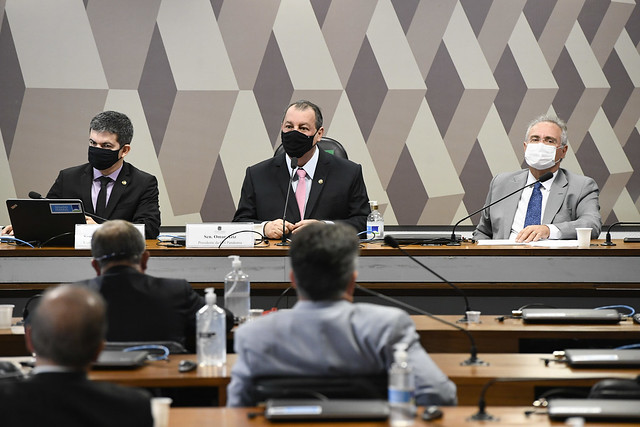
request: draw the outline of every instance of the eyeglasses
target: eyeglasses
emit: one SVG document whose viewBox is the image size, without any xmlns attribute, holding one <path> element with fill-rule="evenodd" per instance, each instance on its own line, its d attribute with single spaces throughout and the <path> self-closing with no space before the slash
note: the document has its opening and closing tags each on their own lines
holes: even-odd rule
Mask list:
<svg viewBox="0 0 640 427">
<path fill-rule="evenodd" d="M 532 136 L 528 138 L 528 143 L 539 143 L 541 142 L 547 145 L 558 146 L 558 142 L 555 138 L 551 137 L 546 137 L 541 139 L 539 136 Z"/>
</svg>

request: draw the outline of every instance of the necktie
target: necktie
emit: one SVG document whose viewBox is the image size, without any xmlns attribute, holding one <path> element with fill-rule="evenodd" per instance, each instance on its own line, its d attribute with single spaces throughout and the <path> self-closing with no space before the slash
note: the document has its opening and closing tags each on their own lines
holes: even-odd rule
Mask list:
<svg viewBox="0 0 640 427">
<path fill-rule="evenodd" d="M 304 219 L 304 215 L 306 196 L 306 173 L 303 168 L 299 168 L 296 172 L 298 176 L 298 183 L 296 189 L 296 198 L 300 213 L 301 220 Z"/>
<path fill-rule="evenodd" d="M 541 222 L 542 194 L 540 188 L 542 183 L 537 182 L 534 186 L 528 205 L 524 225 L 525 228 L 529 225 L 539 225 Z"/>
<path fill-rule="evenodd" d="M 105 215 L 107 200 L 107 184 L 113 180 L 107 176 L 103 176 L 98 179 L 101 185 L 96 204 L 96 209 L 95 214 L 98 216 L 104 217 Z"/>
</svg>

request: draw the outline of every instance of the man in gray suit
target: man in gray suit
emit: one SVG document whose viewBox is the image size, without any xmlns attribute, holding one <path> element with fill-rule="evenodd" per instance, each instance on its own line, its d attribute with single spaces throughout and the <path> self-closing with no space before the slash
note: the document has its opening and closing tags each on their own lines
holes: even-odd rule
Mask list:
<svg viewBox="0 0 640 427">
<path fill-rule="evenodd" d="M 239 327 L 235 334 L 235 348 L 237 360 L 232 369 L 231 382 L 228 388 L 228 406 L 252 406 L 256 404 L 252 379 L 264 376 L 346 376 L 384 373 L 393 362 L 393 346 L 398 343 L 405 343 L 415 379 L 417 404 L 452 405 L 456 403 L 456 387 L 431 359 L 421 345 L 413 322 L 405 311 L 395 308 L 363 303 L 352 303 L 357 274 L 356 268 L 359 248 L 359 241 L 353 228 L 345 224 L 336 223 L 332 225 L 309 224 L 294 235 L 289 254 L 293 271 L 290 275 L 291 283 L 297 290 L 299 300 L 292 309 L 269 314 Z"/>
<path fill-rule="evenodd" d="M 547 172 L 554 173 L 552 178 L 522 191 L 520 198 L 509 197 L 484 211 L 473 235 L 474 239 L 511 239 L 517 242 L 530 242 L 545 239 L 576 239 L 576 228 L 587 227 L 592 229 L 591 238 L 598 238 L 601 228 L 601 219 L 598 200 L 599 190 L 595 181 L 591 178 L 572 173 L 560 167 L 560 163 L 567 153 L 567 127 L 565 122 L 555 117 L 543 115 L 532 121 L 528 127 L 524 144 L 525 156 L 529 169 L 515 172 L 499 174 L 492 180 L 486 201 L 486 205 L 516 190 L 534 182 Z M 535 199 L 539 200 L 537 210 L 533 208 Z"/>
</svg>

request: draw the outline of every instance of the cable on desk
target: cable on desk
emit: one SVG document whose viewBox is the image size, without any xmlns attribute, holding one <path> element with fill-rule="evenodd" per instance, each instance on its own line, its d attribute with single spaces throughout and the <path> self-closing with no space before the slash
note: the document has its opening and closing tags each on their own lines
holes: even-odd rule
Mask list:
<svg viewBox="0 0 640 427">
<path fill-rule="evenodd" d="M 611 309 L 616 308 L 614 309 L 623 308 L 627 309 L 631 312 L 628 314 L 624 314 L 622 315 L 626 317 L 630 317 L 635 314 L 635 310 L 633 307 L 626 305 L 611 305 L 607 306 L 597 307 L 594 309 L 598 310 L 607 309 Z"/>
<path fill-rule="evenodd" d="M 150 354 L 146 357 L 150 360 L 156 361 L 159 360 L 167 360 L 169 356 L 170 352 L 167 346 L 159 345 L 142 345 L 140 346 L 135 346 L 126 348 L 121 351 L 125 352 L 136 351 L 142 351 L 146 350 L 148 351 L 159 350 L 164 354 Z"/>
</svg>

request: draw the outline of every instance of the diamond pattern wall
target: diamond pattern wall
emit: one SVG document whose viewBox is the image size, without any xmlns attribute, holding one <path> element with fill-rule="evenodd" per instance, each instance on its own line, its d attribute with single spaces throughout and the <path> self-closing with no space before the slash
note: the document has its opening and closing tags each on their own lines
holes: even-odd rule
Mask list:
<svg viewBox="0 0 640 427">
<path fill-rule="evenodd" d="M 129 161 L 159 177 L 163 225 L 230 220 L 237 204 L 245 168 L 271 155 L 279 142 L 279 122 L 286 104 L 301 97 L 313 100 L 324 108 L 326 133 L 345 144 L 351 159 L 362 165 L 371 199 L 378 200 L 388 224 L 447 225 L 482 206 L 491 177 L 523 166 L 523 138 L 527 123 L 538 114 L 552 112 L 568 121 L 570 144 L 564 167 L 594 177 L 601 188 L 601 208 L 605 224 L 619 220 L 640 221 L 640 7 L 631 0 L 261 0 L 111 0 L 0 0 L 0 199 L 26 196 L 30 190 L 46 193 L 60 169 L 86 161 L 87 129 L 90 118 L 102 109 L 118 109 L 133 118 L 135 133 Z M 0 210 L 0 224 L 9 220 L 6 211 Z"/>
</svg>

